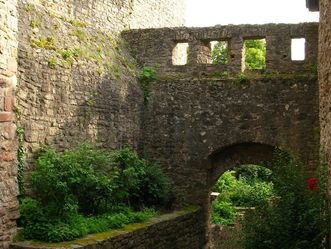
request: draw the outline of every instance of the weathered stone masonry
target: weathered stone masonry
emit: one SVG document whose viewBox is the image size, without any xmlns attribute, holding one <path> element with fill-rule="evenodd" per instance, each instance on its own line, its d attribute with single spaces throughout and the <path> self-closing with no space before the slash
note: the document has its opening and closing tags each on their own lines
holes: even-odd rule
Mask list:
<svg viewBox="0 0 331 249">
<path fill-rule="evenodd" d="M 1 0 L 0 3 L 0 248 L 8 247 L 10 241 L 13 237 L 16 231 L 16 220 L 18 217 L 18 202 L 16 197 L 18 194 L 16 157 L 16 140 L 15 136 L 16 132 L 15 115 L 13 112 L 14 100 L 14 91 L 16 83 L 17 61 L 17 20 L 16 0 L 8 1 Z"/>
<path fill-rule="evenodd" d="M 321 148 L 323 157 L 325 156 L 326 161 L 329 167 L 329 198 L 331 195 L 331 129 L 331 56 L 330 58 L 331 50 L 331 6 L 330 1 L 326 0 L 320 0 L 320 11 L 319 44 L 319 73 L 320 107 L 320 115 L 321 137 Z"/>
<path fill-rule="evenodd" d="M 310 72 L 315 68 L 316 72 L 318 41 L 318 23 L 305 23 L 296 25 L 286 24 L 244 25 L 235 25 L 219 26 L 207 28 L 171 28 L 140 30 L 131 30 L 123 33 L 124 39 L 128 40 L 131 52 L 141 65 L 145 64 L 156 67 L 160 76 L 169 75 L 173 75 L 176 77 L 185 77 L 197 76 L 197 74 L 206 75 L 217 72 L 220 73 L 227 71 L 231 73 L 237 74 L 244 70 L 243 65 L 243 48 L 245 39 L 260 39 L 264 38 L 266 41 L 266 70 L 271 73 Z M 207 64 L 211 61 L 210 50 L 210 41 L 219 41 L 222 40 L 228 41 L 229 53 L 228 64 L 222 65 Z M 305 51 L 306 57 L 304 61 L 291 61 L 291 38 L 305 38 L 306 42 Z M 179 66 L 173 65 L 172 61 L 173 51 L 177 43 L 188 43 L 188 60 L 187 65 Z"/>
<path fill-rule="evenodd" d="M 150 85 L 151 98 L 147 104 L 144 118 L 145 122 L 143 139 L 146 153 L 161 162 L 175 185 L 178 203 L 192 202 L 201 204 L 207 203 L 208 192 L 217 178 L 230 165 L 213 165 L 208 156 L 230 145 L 241 144 L 264 144 L 290 151 L 313 169 L 318 159 L 319 146 L 318 89 L 316 71 L 312 70 L 317 60 L 317 24 L 282 25 L 252 25 L 203 28 L 184 28 L 131 31 L 124 34 L 130 45 L 131 51 L 142 65 L 151 65 L 157 67 L 159 79 Z M 267 38 L 267 74 L 240 79 L 237 75 L 242 72 L 242 54 L 243 40 L 247 37 Z M 205 51 L 210 40 L 228 39 L 230 44 L 230 60 L 228 65 L 218 65 L 204 64 L 196 58 L 206 55 Z M 299 62 L 290 60 L 290 40 L 295 37 L 306 37 L 306 60 Z M 188 65 L 174 66 L 171 59 L 173 49 L 178 41 L 189 43 Z M 224 70 L 235 77 L 222 76 Z M 229 160 L 236 164 L 235 158 Z"/>
<path fill-rule="evenodd" d="M 1 0 L 0 5 L 0 17 L 1 21 L 0 36 L 1 41 L 0 52 L 1 79 L 0 84 L 0 132 L 1 136 L 0 199 L 0 248 L 6 248 L 15 233 L 18 203 L 16 197 L 18 193 L 17 179 L 15 128 L 13 109 L 13 85 L 16 80 L 17 62 L 17 49 L 18 51 L 18 72 L 19 84 L 16 91 L 17 98 L 16 109 L 20 114 L 20 131 L 24 130 L 25 172 L 33 166 L 33 157 L 41 145 L 51 145 L 61 149 L 85 140 L 92 140 L 106 148 L 117 148 L 129 142 L 136 146 L 141 139 L 140 127 L 143 98 L 135 76 L 136 67 L 120 39 L 115 34 L 131 26 L 137 28 L 149 27 L 178 26 L 183 25 L 183 1 L 166 0 L 161 2 L 133 0 L 120 1 L 74 0 L 47 1 L 43 0 Z M 176 7 L 177 11 L 171 9 Z"/>
<path fill-rule="evenodd" d="M 204 247 L 205 241 L 205 225 L 202 210 L 199 208 L 190 208 L 189 210 L 185 210 L 163 215 L 141 224 L 128 225 L 126 230 L 117 230 L 94 235 L 90 235 L 85 238 L 76 240 L 76 241 L 64 243 L 52 244 L 52 247 L 61 248 L 73 248 L 78 246 L 82 249 L 88 249 L 92 248 L 97 249 L 179 249 L 200 249 Z M 41 249 L 48 248 L 49 244 L 45 244 L 26 242 L 15 243 L 9 248 L 14 249 Z"/>
<path fill-rule="evenodd" d="M 19 41 L 18 56 L 20 85 L 17 92 L 18 105 L 20 109 L 22 124 L 25 130 L 26 172 L 33 166 L 35 152 L 39 149 L 41 144 L 51 145 L 59 149 L 63 149 L 86 140 L 95 142 L 105 148 L 115 149 L 131 141 L 135 146 L 140 139 L 140 120 L 142 104 L 142 95 L 135 76 L 135 65 L 121 42 L 111 33 L 97 29 L 90 25 L 69 17 L 53 16 L 48 9 L 41 5 L 30 5 L 19 3 L 19 10 L 20 15 L 19 24 Z"/>
<path fill-rule="evenodd" d="M 330 162 L 331 148 L 331 110 L 330 112 L 331 104 L 331 60 L 330 56 L 331 50 L 331 41 L 330 37 L 331 31 L 331 6 L 329 1 L 320 1 L 320 13 L 321 17 L 320 26 L 319 61 L 319 70 L 320 92 L 320 112 L 321 134 L 321 141 L 322 149 L 325 153 L 327 157 L 327 161 Z"/>
<path fill-rule="evenodd" d="M 42 144 L 51 145 L 61 149 L 73 145 L 86 139 L 94 141 L 104 148 L 114 149 L 130 142 L 137 146 L 143 141 L 142 147 L 147 155 L 159 161 L 172 181 L 175 191 L 177 204 L 192 203 L 207 204 L 210 187 L 217 178 L 230 164 L 244 162 L 251 158 L 243 153 L 244 157 L 237 161 L 235 151 L 279 147 L 292 152 L 313 169 L 318 157 L 319 145 L 318 92 L 316 72 L 317 42 L 317 23 L 290 25 L 284 24 L 224 26 L 208 28 L 171 28 L 125 31 L 123 37 L 140 66 L 145 65 L 153 66 L 157 69 L 159 79 L 150 85 L 151 97 L 144 107 L 142 93 L 136 80 L 136 66 L 123 41 L 114 34 L 128 28 L 141 28 L 182 26 L 183 22 L 183 1 L 143 1 L 51 0 L 19 0 L 16 12 L 16 1 L 0 1 L 1 36 L 0 59 L 0 132 L 1 136 L 0 187 L 0 248 L 7 248 L 16 230 L 17 206 L 17 176 L 13 86 L 17 69 L 16 55 L 18 39 L 18 69 L 17 110 L 21 113 L 19 123 L 25 129 L 24 146 L 26 153 L 26 171 L 33 165 L 33 157 Z M 243 71 L 243 41 L 250 38 L 265 38 L 267 43 L 267 74 L 257 74 L 252 77 L 238 77 Z M 322 144 L 325 149 L 329 148 L 328 101 L 328 67 L 318 75 L 323 79 L 321 86 L 321 108 Z M 230 50 L 228 65 L 210 65 L 210 42 L 216 40 L 228 40 Z M 306 38 L 306 59 L 302 61 L 290 61 L 290 38 Z M 172 52 L 176 44 L 184 42 L 189 44 L 188 64 L 183 66 L 172 66 Z M 322 42 L 320 56 L 322 63 L 329 65 L 327 56 L 329 47 L 328 37 L 330 24 L 326 17 L 320 28 Z M 325 11 L 322 16 L 329 17 L 329 4 L 326 0 L 322 5 Z M 216 153 L 225 149 L 230 155 L 225 159 Z M 207 220 L 203 215 L 201 225 Z M 17 40 L 17 19 L 19 28 Z M 194 216 L 187 224 L 198 217 Z M 178 248 L 191 248 L 184 246 Z"/>
<path fill-rule="evenodd" d="M 34 153 L 40 148 L 40 144 L 54 145 L 58 148 L 64 148 L 87 139 L 92 140 L 104 147 L 115 149 L 131 141 L 135 146 L 140 140 L 140 119 L 142 107 L 142 95 L 135 76 L 135 64 L 130 58 L 124 47 L 114 34 L 129 26 L 140 27 L 179 26 L 183 24 L 183 18 L 179 13 L 184 1 L 163 1 L 157 4 L 153 1 L 77 1 L 69 0 L 57 1 L 21 0 L 19 4 L 19 46 L 18 50 L 19 62 L 19 77 L 21 81 L 17 94 L 22 122 L 25 132 L 26 171 L 32 166 Z M 68 63 L 64 61 L 61 54 L 63 50 L 81 54 Z M 170 10 L 177 7 L 179 12 Z M 51 41 L 47 45 L 47 39 Z"/>
</svg>

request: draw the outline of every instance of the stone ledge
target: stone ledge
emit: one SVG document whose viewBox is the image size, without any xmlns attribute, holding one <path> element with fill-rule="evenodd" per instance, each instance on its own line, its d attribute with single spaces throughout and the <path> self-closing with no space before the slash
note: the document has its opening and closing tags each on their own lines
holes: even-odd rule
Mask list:
<svg viewBox="0 0 331 249">
<path fill-rule="evenodd" d="M 88 235 L 86 237 L 72 241 L 57 243 L 51 243 L 28 241 L 19 242 L 11 244 L 10 249 L 47 249 L 54 248 L 58 249 L 73 248 L 92 249 L 105 248 L 123 249 L 128 248 L 137 248 L 132 246 L 136 245 L 140 248 L 150 248 L 151 241 L 158 237 L 162 237 L 163 242 L 174 238 L 179 241 L 192 239 L 195 240 L 199 239 L 198 233 L 203 231 L 203 223 L 200 218 L 201 208 L 196 206 L 192 206 L 182 210 L 162 215 L 151 219 L 143 223 L 138 223 L 126 225 L 123 229 L 118 229 L 96 234 Z M 162 248 L 169 248 L 161 246 L 159 247 L 153 247 L 153 249 Z M 188 232 L 181 235 L 179 234 L 185 230 Z M 183 247 L 182 249 L 186 248 L 189 249 L 189 247 Z M 192 248 L 201 248 L 192 246 Z M 180 247 L 172 247 L 176 249 Z M 176 244 L 174 240 L 174 245 Z"/>
</svg>

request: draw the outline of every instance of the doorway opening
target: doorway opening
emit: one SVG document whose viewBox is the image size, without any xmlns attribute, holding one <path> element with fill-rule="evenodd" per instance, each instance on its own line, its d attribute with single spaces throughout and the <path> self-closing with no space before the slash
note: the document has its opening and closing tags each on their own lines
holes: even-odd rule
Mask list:
<svg viewBox="0 0 331 249">
<path fill-rule="evenodd" d="M 210 209 L 209 241 L 212 249 L 224 248 L 229 249 L 268 249 L 281 248 L 285 249 L 298 248 L 310 248 L 323 249 L 328 248 L 327 241 L 329 215 L 327 211 L 326 190 L 327 169 L 320 166 L 319 172 L 311 172 L 295 158 L 288 153 L 268 145 L 253 143 L 231 145 L 219 151 L 211 156 L 212 169 L 210 179 Z"/>
</svg>

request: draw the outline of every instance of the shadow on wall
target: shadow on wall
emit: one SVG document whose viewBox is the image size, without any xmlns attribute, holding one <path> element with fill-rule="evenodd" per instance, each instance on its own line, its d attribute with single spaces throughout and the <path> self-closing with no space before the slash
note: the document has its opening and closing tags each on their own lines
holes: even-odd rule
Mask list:
<svg viewBox="0 0 331 249">
<path fill-rule="evenodd" d="M 34 75 L 38 80 L 22 81 L 18 93 L 28 92 L 29 99 L 19 99 L 19 106 L 22 110 L 21 122 L 25 130 L 25 146 L 27 150 L 27 170 L 29 170 L 35 154 L 42 145 L 51 146 L 61 150 L 71 147 L 84 141 L 92 141 L 101 147 L 112 149 L 118 148 L 130 142 L 137 147 L 140 136 L 140 120 L 143 97 L 137 84 L 135 78 L 115 79 L 108 75 L 101 78 L 97 72 L 76 68 L 64 71 L 50 70 L 46 65 L 32 64 L 30 70 L 35 71 Z M 22 78 L 26 78 L 26 72 L 20 71 Z M 32 93 L 30 88 L 37 88 Z M 39 85 L 34 85 L 37 81 Z"/>
</svg>

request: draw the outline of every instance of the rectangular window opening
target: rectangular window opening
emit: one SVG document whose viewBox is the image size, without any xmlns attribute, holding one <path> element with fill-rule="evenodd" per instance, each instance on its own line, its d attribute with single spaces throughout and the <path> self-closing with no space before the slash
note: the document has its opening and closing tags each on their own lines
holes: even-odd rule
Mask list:
<svg viewBox="0 0 331 249">
<path fill-rule="evenodd" d="M 228 64 L 229 59 L 228 56 L 229 54 L 228 41 L 210 41 L 211 55 L 211 64 L 218 65 L 224 65 Z"/>
<path fill-rule="evenodd" d="M 291 60 L 294 61 L 301 61 L 305 60 L 305 38 L 296 38 L 291 40 Z"/>
<path fill-rule="evenodd" d="M 188 61 L 188 54 L 189 44 L 187 43 L 177 43 L 172 52 L 172 64 L 175 65 L 186 65 Z"/>
<path fill-rule="evenodd" d="M 262 70 L 266 69 L 266 40 L 264 39 L 246 39 L 244 43 L 244 55 L 245 69 L 252 70 Z"/>
</svg>

